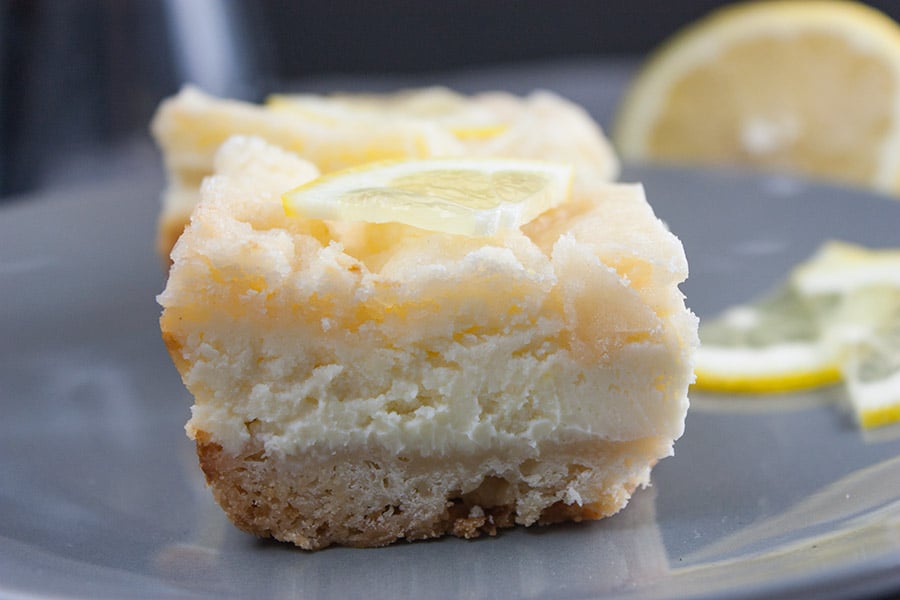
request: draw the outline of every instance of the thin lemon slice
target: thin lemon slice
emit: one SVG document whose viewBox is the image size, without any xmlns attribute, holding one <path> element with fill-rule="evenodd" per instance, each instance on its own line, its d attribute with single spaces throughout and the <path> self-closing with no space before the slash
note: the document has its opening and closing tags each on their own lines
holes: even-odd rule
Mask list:
<svg viewBox="0 0 900 600">
<path fill-rule="evenodd" d="M 710 391 L 752 393 L 788 392 L 836 383 L 840 377 L 837 351 L 831 346 L 823 343 L 815 315 L 804 298 L 786 284 L 770 295 L 754 303 L 733 307 L 714 319 L 702 322 L 700 328 L 701 346 L 696 355 L 696 388 Z"/>
<path fill-rule="evenodd" d="M 811 260 L 799 267 L 792 275 L 792 284 L 804 295 L 830 299 L 833 308 L 826 314 L 819 316 L 824 339 L 841 354 L 841 374 L 846 386 L 848 400 L 861 427 L 870 428 L 900 421 L 900 249 L 870 249 L 842 242 L 830 242 L 822 247 Z"/>
<path fill-rule="evenodd" d="M 430 122 L 442 127 L 461 140 L 486 139 L 498 135 L 507 129 L 508 124 L 498 119 L 494 113 L 477 102 L 446 88 L 436 86 L 387 94 L 337 94 L 330 96 L 321 96 L 309 94 L 285 95 L 273 95 L 267 101 L 267 106 L 274 111 L 295 111 L 310 117 L 333 123 L 358 121 L 415 120 Z"/>
<path fill-rule="evenodd" d="M 822 245 L 812 258 L 795 269 L 792 275 L 793 283 L 801 293 L 808 296 L 822 294 L 849 293 L 863 287 L 889 285 L 900 289 L 900 249 L 872 249 L 841 241 L 829 241 Z"/>
<path fill-rule="evenodd" d="M 900 420 L 900 288 L 889 285 L 875 285 L 857 289 L 846 295 L 828 326 L 830 339 L 839 347 L 842 353 L 841 369 L 848 393 L 848 398 L 860 425 L 866 428 L 881 426 Z"/>
<path fill-rule="evenodd" d="M 827 242 L 808 260 L 797 266 L 777 292 L 755 303 L 737 306 L 702 324 L 700 329 L 701 347 L 697 355 L 697 388 L 723 392 L 785 392 L 845 381 L 848 401 L 860 425 L 869 428 L 900 421 L 900 249 L 870 249 L 843 242 Z"/>
<path fill-rule="evenodd" d="M 326 220 L 361 221 L 374 223 L 397 222 L 434 231 L 471 236 L 488 236 L 524 225 L 542 213 L 566 201 L 569 195 L 573 169 L 568 165 L 536 161 L 505 159 L 434 159 L 430 160 L 375 163 L 326 175 L 283 195 L 286 214 Z"/>
<path fill-rule="evenodd" d="M 623 158 L 716 164 L 742 164 L 803 173 L 872 186 L 885 191 L 900 192 L 900 28 L 890 18 L 862 4 L 832 0 L 750 2 L 721 9 L 679 33 L 649 60 L 623 101 L 614 126 L 614 138 Z"/>
<path fill-rule="evenodd" d="M 844 373 L 849 399 L 857 420 L 863 428 L 872 428 L 900 422 L 900 364 L 897 360 L 900 338 L 900 332 L 894 328 L 890 334 L 891 355 L 881 351 L 878 340 L 874 340 L 872 345 L 861 345 L 848 360 Z"/>
<path fill-rule="evenodd" d="M 180 184 L 195 186 L 212 171 L 214 152 L 229 138 L 236 135 L 250 135 L 262 138 L 313 162 L 323 173 L 378 160 L 396 160 L 459 155 L 463 150 L 463 144 L 448 132 L 436 125 L 419 121 L 387 122 L 369 122 L 365 128 L 349 123 L 331 123 L 299 113 L 286 114 L 240 101 L 218 99 L 191 87 L 186 87 L 178 95 L 162 103 L 152 125 L 154 135 L 165 152 L 167 166 Z"/>
</svg>

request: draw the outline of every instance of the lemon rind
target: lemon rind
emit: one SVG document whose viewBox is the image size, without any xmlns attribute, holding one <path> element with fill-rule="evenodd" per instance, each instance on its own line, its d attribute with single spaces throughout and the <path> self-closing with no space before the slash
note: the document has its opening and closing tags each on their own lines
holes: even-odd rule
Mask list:
<svg viewBox="0 0 900 600">
<path fill-rule="evenodd" d="M 836 366 L 821 371 L 805 373 L 794 373 L 756 378 L 730 377 L 695 369 L 696 380 L 692 388 L 699 391 L 718 393 L 749 394 L 784 394 L 812 390 L 840 383 L 841 379 L 840 371 Z"/>
<path fill-rule="evenodd" d="M 874 428 L 900 421 L 900 371 L 887 378 L 873 382 L 861 383 L 845 376 L 849 398 L 859 424 L 864 428 Z"/>
<path fill-rule="evenodd" d="M 833 354 L 814 344 L 785 343 L 762 349 L 751 349 L 703 345 L 698 350 L 695 356 L 695 389 L 716 392 L 743 393 L 776 393 L 797 391 L 831 385 L 840 381 L 841 375 L 838 362 Z"/>
</svg>

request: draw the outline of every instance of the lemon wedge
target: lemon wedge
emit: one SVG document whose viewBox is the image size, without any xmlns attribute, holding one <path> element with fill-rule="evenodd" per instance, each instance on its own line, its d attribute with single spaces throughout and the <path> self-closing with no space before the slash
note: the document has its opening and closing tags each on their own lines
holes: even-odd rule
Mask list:
<svg viewBox="0 0 900 600">
<path fill-rule="evenodd" d="M 432 159 L 428 160 L 373 163 L 329 174 L 293 190 L 283 196 L 284 209 L 288 215 L 327 220 L 356 221 L 375 223 L 396 222 L 434 231 L 471 236 L 491 236 L 501 231 L 515 229 L 568 199 L 573 170 L 569 165 L 545 162 L 509 159 Z"/>
<path fill-rule="evenodd" d="M 872 187 L 889 192 L 900 192 L 900 27 L 886 15 L 859 3 L 829 0 L 785 0 L 769 2 L 750 2 L 723 8 L 681 31 L 651 57 L 627 93 L 615 120 L 614 140 L 624 159 L 717 164 L 740 164 L 808 174 Z"/>
<path fill-rule="evenodd" d="M 487 108 L 447 88 L 435 86 L 427 88 L 403 91 L 390 94 L 337 94 L 325 97 L 311 94 L 274 95 L 267 99 L 267 107 L 275 111 L 294 112 L 329 123 L 403 121 L 424 121 L 440 126 L 461 140 L 478 140 L 491 138 L 504 132 L 509 127 Z"/>
</svg>

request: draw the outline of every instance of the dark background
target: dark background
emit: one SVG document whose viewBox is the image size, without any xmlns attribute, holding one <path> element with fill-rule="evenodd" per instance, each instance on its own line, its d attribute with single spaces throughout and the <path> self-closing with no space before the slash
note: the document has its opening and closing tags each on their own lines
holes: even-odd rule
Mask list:
<svg viewBox="0 0 900 600">
<path fill-rule="evenodd" d="M 569 0 L 454 0 L 443 2 L 388 0 L 369 2 L 346 0 L 0 0 L 0 196 L 38 189 L 59 163 L 102 154 L 130 139 L 146 137 L 146 125 L 160 99 L 175 92 L 183 81 L 205 76 L 207 92 L 258 100 L 267 92 L 287 88 L 299 82 L 336 73 L 359 75 L 429 73 L 495 65 L 561 60 L 569 58 L 639 59 L 678 28 L 726 2 L 711 0 L 622 0 L 589 2 Z M 202 65 L 185 66 L 185 56 L 196 57 L 199 43 L 230 67 L 227 74 L 211 77 L 215 69 Z M 900 19 L 900 0 L 869 3 Z"/>
</svg>

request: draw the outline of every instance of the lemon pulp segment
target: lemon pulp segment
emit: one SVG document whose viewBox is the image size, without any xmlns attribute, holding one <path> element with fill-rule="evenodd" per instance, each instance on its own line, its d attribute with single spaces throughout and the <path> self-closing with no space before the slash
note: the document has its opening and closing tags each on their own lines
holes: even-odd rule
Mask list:
<svg viewBox="0 0 900 600">
<path fill-rule="evenodd" d="M 390 94 L 336 94 L 325 97 L 310 94 L 274 95 L 268 98 L 266 103 L 269 108 L 276 111 L 294 112 L 329 123 L 340 123 L 350 121 L 422 121 L 437 124 L 461 140 L 487 139 L 503 133 L 508 127 L 508 123 L 501 121 L 488 109 L 447 88 L 435 87 L 403 91 Z"/>
</svg>

